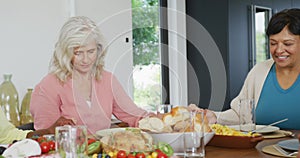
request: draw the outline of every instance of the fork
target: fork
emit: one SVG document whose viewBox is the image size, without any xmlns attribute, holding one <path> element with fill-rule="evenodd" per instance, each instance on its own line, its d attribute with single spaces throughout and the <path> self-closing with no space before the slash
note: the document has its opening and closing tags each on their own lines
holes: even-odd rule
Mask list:
<svg viewBox="0 0 300 158">
<path fill-rule="evenodd" d="M 294 156 L 298 154 L 298 152 L 297 151 L 293 152 L 289 152 L 283 149 L 277 145 L 273 145 L 273 146 L 277 151 L 286 156 Z"/>
</svg>

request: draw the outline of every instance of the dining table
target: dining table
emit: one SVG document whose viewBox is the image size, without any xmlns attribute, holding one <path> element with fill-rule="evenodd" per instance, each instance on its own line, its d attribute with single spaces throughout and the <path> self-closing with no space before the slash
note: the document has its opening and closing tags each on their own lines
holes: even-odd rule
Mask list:
<svg viewBox="0 0 300 158">
<path fill-rule="evenodd" d="M 287 130 L 285 131 L 289 131 L 293 134 L 292 135 L 278 138 L 266 138 L 259 142 L 255 147 L 251 148 L 241 149 L 243 148 L 233 148 L 221 147 L 213 146 L 209 145 L 205 146 L 205 158 L 280 158 L 280 156 L 277 156 L 265 153 L 262 151 L 264 147 L 277 144 L 279 142 L 285 140 L 292 139 L 296 139 L 298 134 L 300 134 L 300 130 Z M 121 122 L 116 124 L 113 124 L 111 128 L 129 127 L 127 126 L 129 125 L 123 122 Z"/>
</svg>

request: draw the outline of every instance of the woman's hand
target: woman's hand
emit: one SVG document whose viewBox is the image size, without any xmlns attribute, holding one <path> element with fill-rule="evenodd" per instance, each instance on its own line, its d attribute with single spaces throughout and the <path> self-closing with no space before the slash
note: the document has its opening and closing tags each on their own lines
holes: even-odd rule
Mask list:
<svg viewBox="0 0 300 158">
<path fill-rule="evenodd" d="M 208 120 L 209 124 L 213 124 L 217 123 L 217 118 L 214 112 L 210 110 L 206 109 L 205 111 L 206 117 Z"/>
<path fill-rule="evenodd" d="M 41 136 L 47 134 L 53 134 L 55 133 L 55 129 L 57 126 L 70 125 L 75 125 L 75 124 L 72 119 L 67 119 L 63 117 L 60 117 L 53 125 L 46 129 L 42 129 L 30 132 L 28 132 L 26 138 L 31 138 L 33 136 Z"/>
<path fill-rule="evenodd" d="M 72 119 L 68 119 L 64 117 L 61 116 L 53 125 L 48 128 L 48 129 L 50 133 L 54 133 L 55 131 L 55 127 L 59 126 L 70 125 L 72 126 L 75 125 L 74 121 Z"/>
<path fill-rule="evenodd" d="M 197 106 L 194 104 L 190 104 L 188 107 L 189 110 L 193 111 L 197 111 L 204 112 L 205 115 L 207 119 L 209 124 L 213 124 L 217 122 L 217 118 L 214 112 L 210 110 L 206 109 L 202 109 Z"/>
</svg>

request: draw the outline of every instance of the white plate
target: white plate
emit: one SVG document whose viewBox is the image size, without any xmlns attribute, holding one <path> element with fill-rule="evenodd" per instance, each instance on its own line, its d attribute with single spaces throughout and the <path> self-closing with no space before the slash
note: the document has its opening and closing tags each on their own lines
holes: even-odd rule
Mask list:
<svg viewBox="0 0 300 158">
<path fill-rule="evenodd" d="M 277 145 L 284 149 L 297 151 L 298 150 L 300 146 L 299 147 L 299 143 L 298 139 L 290 139 L 288 140 L 284 140 L 277 143 Z"/>
<path fill-rule="evenodd" d="M 257 133 L 261 133 L 261 134 L 274 132 L 279 130 L 280 128 L 275 126 L 271 126 L 261 125 L 256 125 L 256 131 Z"/>
<path fill-rule="evenodd" d="M 96 134 L 97 136 L 102 137 L 109 135 L 115 132 L 122 131 L 126 130 L 124 129 L 126 128 L 112 128 L 108 129 L 105 129 L 97 131 Z"/>
<path fill-rule="evenodd" d="M 274 132 L 279 130 L 281 128 L 274 126 L 259 125 L 256 125 L 256 132 L 259 133 L 263 134 L 268 133 Z M 233 126 L 229 126 L 229 127 L 233 128 L 237 130 L 239 130 L 239 125 L 234 125 Z"/>
</svg>

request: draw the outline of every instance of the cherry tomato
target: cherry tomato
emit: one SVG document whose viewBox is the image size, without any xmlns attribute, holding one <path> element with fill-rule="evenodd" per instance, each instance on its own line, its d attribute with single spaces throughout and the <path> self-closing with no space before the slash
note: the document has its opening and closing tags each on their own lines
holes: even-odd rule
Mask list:
<svg viewBox="0 0 300 158">
<path fill-rule="evenodd" d="M 42 142 L 46 142 L 47 140 L 45 137 L 41 136 L 37 138 L 37 141 L 40 145 Z"/>
<path fill-rule="evenodd" d="M 159 149 L 155 149 L 155 152 L 160 153 L 161 153 L 163 152 Z"/>
<path fill-rule="evenodd" d="M 117 154 L 117 158 L 126 158 L 127 156 L 126 151 L 122 150 L 119 150 Z"/>
<path fill-rule="evenodd" d="M 95 139 L 91 138 L 89 138 L 88 141 L 88 145 L 89 145 L 96 141 Z"/>
<path fill-rule="evenodd" d="M 168 157 L 165 153 L 161 152 L 159 154 L 158 152 L 157 158 L 168 158 Z"/>
<path fill-rule="evenodd" d="M 145 154 L 143 153 L 138 153 L 134 156 L 137 158 L 145 158 Z"/>
<path fill-rule="evenodd" d="M 50 147 L 50 151 L 53 150 L 55 150 L 55 142 L 51 140 L 52 141 L 48 141 L 49 147 Z"/>
<path fill-rule="evenodd" d="M 50 151 L 50 147 L 48 142 L 42 142 L 40 145 L 42 153 L 48 153 Z"/>
<path fill-rule="evenodd" d="M 127 155 L 127 158 L 135 158 L 135 155 L 131 153 Z"/>
</svg>

